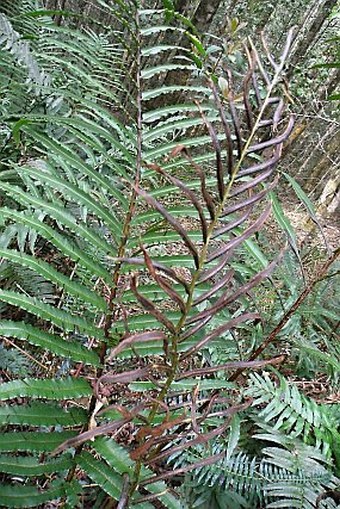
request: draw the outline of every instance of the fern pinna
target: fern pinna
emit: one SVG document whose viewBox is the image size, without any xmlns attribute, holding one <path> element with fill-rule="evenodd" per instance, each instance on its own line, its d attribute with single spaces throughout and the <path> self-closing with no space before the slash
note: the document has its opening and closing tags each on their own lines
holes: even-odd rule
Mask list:
<svg viewBox="0 0 340 509">
<path fill-rule="evenodd" d="M 1 57 L 13 74 L 6 90 L 24 95 L 22 77 L 33 65 L 50 74 L 47 81 L 32 84 L 36 99 L 26 111 L 5 109 L 1 118 L 8 134 L 5 141 L 7 156 L 0 178 L 2 225 L 22 225 L 28 235 L 35 234 L 35 242 L 19 242 L 16 236 L 0 248 L 1 263 L 25 268 L 51 284 L 56 296 L 54 304 L 15 285 L 0 289 L 0 301 L 18 311 L 18 320 L 1 319 L 0 335 L 26 348 L 39 359 L 45 374 L 7 381 L 0 386 L 0 418 L 4 430 L 0 439 L 0 468 L 4 475 L 0 491 L 0 504 L 6 507 L 36 507 L 58 498 L 67 507 L 83 506 L 98 497 L 96 508 L 116 500 L 119 507 L 153 508 L 155 502 L 169 508 L 182 507 L 171 480 L 180 478 L 187 471 L 220 461 L 222 452 L 176 470 L 166 467 L 168 457 L 199 444 L 208 444 L 230 427 L 232 417 L 249 407 L 252 399 L 238 400 L 227 374 L 236 368 L 255 368 L 280 362 L 282 357 L 248 362 L 239 358 L 213 367 L 201 361 L 202 349 L 261 318 L 246 297 L 273 272 L 281 255 L 246 280 L 239 277 L 231 263 L 241 245 L 262 228 L 270 214 L 269 192 L 275 184 L 274 170 L 293 125 L 292 117 L 282 120 L 286 105 L 280 95 L 280 79 L 291 44 L 291 33 L 278 62 L 267 51 L 266 66 L 250 40 L 244 45 L 244 78 L 231 72 L 223 47 L 210 56 L 191 23 L 176 12 L 168 0 L 162 9 L 146 9 L 137 2 L 96 2 L 116 20 L 106 38 L 55 25 L 44 11 L 20 13 L 38 34 L 28 47 L 35 59 L 20 60 L 20 46 L 13 47 L 13 38 L 1 38 Z M 20 31 L 9 12 L 1 16 L 8 35 Z M 171 73 L 188 73 L 189 80 L 178 85 L 165 77 Z M 161 106 L 153 109 L 156 99 L 162 97 Z"/>
</svg>

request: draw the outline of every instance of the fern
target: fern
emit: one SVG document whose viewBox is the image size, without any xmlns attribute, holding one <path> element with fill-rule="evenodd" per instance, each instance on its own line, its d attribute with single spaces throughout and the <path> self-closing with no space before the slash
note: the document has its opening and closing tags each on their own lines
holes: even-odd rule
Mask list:
<svg viewBox="0 0 340 509">
<path fill-rule="evenodd" d="M 173 468 L 187 471 L 191 464 L 196 465 L 195 474 L 188 477 L 182 491 L 186 500 L 195 507 L 221 508 L 229 505 L 233 507 L 307 507 L 314 508 L 320 493 L 337 485 L 337 481 L 327 468 L 327 461 L 338 463 L 337 443 L 339 436 L 337 411 L 318 404 L 299 393 L 294 385 L 290 386 L 282 376 L 278 374 L 280 385 L 275 384 L 268 374 L 250 374 L 250 385 L 245 392 L 245 396 L 253 399 L 252 405 L 257 411 L 247 410 L 241 418 L 237 415 L 231 422 L 228 435 L 219 437 L 207 453 L 206 447 L 198 445 L 190 450 L 179 449 L 170 459 Z M 257 432 L 250 438 L 248 428 L 253 429 L 254 423 L 257 427 Z M 218 460 L 211 465 L 207 460 L 211 455 Z"/>
<path fill-rule="evenodd" d="M 4 124 L 8 133 L 6 167 L 0 179 L 0 189 L 5 199 L 1 209 L 4 227 L 36 234 L 36 242 L 29 247 L 14 237 L 1 247 L 0 257 L 6 262 L 32 271 L 49 283 L 58 298 L 54 306 L 40 295 L 13 287 L 1 289 L 0 300 L 23 313 L 19 320 L 0 320 L 1 335 L 27 344 L 50 360 L 51 368 L 43 379 L 22 378 L 1 384 L 0 391 L 5 431 L 0 442 L 0 463 L 7 477 L 0 491 L 1 504 L 8 507 L 34 507 L 56 499 L 77 506 L 78 495 L 88 496 L 85 480 L 90 479 L 110 499 L 124 506 L 152 509 L 156 500 L 167 508 L 181 508 L 181 501 L 170 483 L 173 477 L 203 467 L 221 459 L 219 451 L 173 472 L 165 461 L 184 451 L 190 455 L 197 445 L 210 447 L 217 437 L 226 434 L 232 418 L 250 407 L 251 401 L 228 396 L 228 389 L 237 387 L 224 374 L 236 369 L 257 368 L 282 361 L 282 357 L 246 362 L 238 352 L 214 366 L 200 360 L 202 351 L 261 318 L 248 296 L 254 288 L 264 284 L 282 258 L 282 253 L 256 271 L 234 270 L 243 248 L 256 252 L 250 238 L 262 229 L 270 213 L 269 191 L 275 186 L 274 169 L 293 126 L 293 118 L 281 118 L 284 110 L 279 83 L 292 38 L 290 33 L 279 63 L 266 70 L 251 40 L 245 48 L 248 65 L 243 80 L 224 67 L 224 48 L 220 48 L 221 66 L 210 72 L 209 57 L 189 21 L 175 11 L 172 2 L 164 1 L 164 9 L 144 9 L 137 2 L 97 2 L 115 21 L 110 37 L 54 25 L 45 13 L 36 14 L 32 23 L 38 36 L 29 46 L 30 56 L 51 79 L 38 85 L 39 98 L 29 110 L 19 104 L 4 113 Z M 30 58 L 18 70 L 14 62 L 23 46 L 8 46 L 0 54 L 14 74 L 7 97 L 15 91 L 26 100 L 22 77 L 34 63 Z M 248 479 L 253 468 L 245 456 L 237 456 L 239 421 L 233 418 L 227 456 L 236 486 L 242 467 Z M 157 86 L 158 78 L 169 72 L 189 77 L 162 87 Z M 15 479 L 27 466 L 36 482 L 21 486 Z M 8 13 L 4 18 L 9 33 L 18 33 Z M 131 429 L 128 444 L 118 444 L 125 429 Z M 190 44 L 176 45 L 174 39 L 189 38 Z M 35 247 L 41 242 L 46 247 L 44 258 Z M 318 471 L 326 485 L 327 470 L 321 466 Z M 235 98 L 239 92 L 243 98 L 241 105 Z M 162 63 L 157 62 L 157 54 L 162 53 Z M 165 99 L 161 107 L 155 101 Z"/>
<path fill-rule="evenodd" d="M 18 350 L 14 348 L 7 348 L 2 344 L 0 344 L 0 368 L 1 372 L 6 372 L 11 375 L 18 376 L 23 376 L 28 373 L 32 373 L 34 369 L 32 363 L 23 353 Z"/>
<path fill-rule="evenodd" d="M 246 394 L 254 398 L 253 406 L 267 405 L 257 415 L 260 421 L 262 420 L 267 423 L 273 423 L 275 429 L 281 430 L 291 437 L 302 437 L 306 442 L 322 449 L 325 457 L 330 457 L 332 453 L 332 437 L 338 434 L 338 422 L 332 418 L 332 414 L 329 410 L 326 405 L 319 405 L 299 392 L 295 385 L 290 385 L 282 376 L 278 375 L 280 383 L 278 386 L 272 381 L 266 372 L 262 376 L 255 374 L 250 375 L 251 386 L 247 389 Z"/>
<path fill-rule="evenodd" d="M 335 262 L 328 274 L 319 281 L 314 290 L 301 305 L 279 336 L 285 343 L 292 357 L 297 363 L 297 373 L 299 377 L 305 377 L 309 379 L 316 377 L 321 373 L 325 373 L 329 378 L 330 383 L 336 389 L 338 383 L 339 361 L 338 344 L 336 340 L 336 334 L 339 320 L 337 286 L 338 288 L 338 262 Z M 271 309 L 272 315 L 267 318 L 276 323 L 303 289 L 298 277 L 299 268 L 294 257 L 287 254 L 276 276 L 284 283 L 278 291 L 284 306 L 285 310 L 274 301 Z"/>
<path fill-rule="evenodd" d="M 211 453 L 220 457 L 214 464 L 200 466 L 195 475 L 188 478 L 184 488 L 184 496 L 190 502 L 201 509 L 210 507 L 218 509 L 229 505 L 236 508 L 257 507 L 303 507 L 314 508 L 319 493 L 326 489 L 336 486 L 336 481 L 324 465 L 324 456 L 311 447 L 307 446 L 295 439 L 290 439 L 266 426 L 266 433 L 259 433 L 255 435 L 255 439 L 278 444 L 257 449 L 257 455 L 235 451 L 229 458 L 225 453 L 225 444 L 221 441 L 213 446 Z M 206 457 L 206 451 L 202 448 L 196 448 L 195 452 L 190 453 L 186 452 L 181 457 L 176 459 L 176 466 L 193 462 L 197 464 L 200 457 Z"/>
</svg>

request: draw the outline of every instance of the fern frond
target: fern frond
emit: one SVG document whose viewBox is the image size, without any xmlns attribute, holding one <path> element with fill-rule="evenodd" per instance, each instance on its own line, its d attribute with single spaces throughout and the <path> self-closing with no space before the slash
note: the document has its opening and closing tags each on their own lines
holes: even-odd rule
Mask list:
<svg viewBox="0 0 340 509">
<path fill-rule="evenodd" d="M 338 424 L 331 416 L 326 406 L 319 405 L 309 398 L 300 393 L 296 386 L 289 384 L 282 376 L 277 374 L 280 384 L 276 384 L 265 371 L 262 375 L 256 374 L 250 374 L 251 386 L 245 391 L 247 395 L 254 398 L 253 403 L 254 406 L 265 406 L 257 416 L 258 422 L 272 423 L 275 430 L 283 430 L 290 437 L 301 437 L 306 443 L 321 447 L 325 455 L 329 457 L 332 453 L 332 430 L 336 431 Z"/>
<path fill-rule="evenodd" d="M 77 432 L 73 431 L 53 432 L 46 432 L 36 431 L 34 432 L 8 432 L 1 435 L 0 440 L 0 452 L 9 452 L 13 453 L 20 452 L 31 452 L 50 453 L 57 449 L 55 448 L 65 441 L 76 436 Z"/>
<path fill-rule="evenodd" d="M 332 476 L 323 465 L 324 458 L 317 451 L 302 444 L 297 446 L 299 457 L 297 457 L 297 451 L 291 452 L 282 448 L 273 448 L 269 447 L 263 449 L 264 457 L 253 457 L 241 452 L 228 458 L 224 453 L 223 458 L 211 465 L 202 467 L 195 474 L 195 478 L 191 480 L 192 486 L 204 485 L 212 492 L 221 494 L 221 498 L 225 495 L 231 499 L 236 507 L 239 502 L 239 495 L 251 508 L 261 504 L 267 507 L 315 507 L 316 498 L 324 486 L 333 486 Z M 198 456 L 204 454 L 203 450 L 197 450 L 192 454 L 185 452 L 182 459 L 176 459 L 176 464 L 182 464 L 184 458 L 188 461 L 196 461 Z M 265 435 L 257 435 L 257 438 L 269 440 L 276 438 L 269 433 Z M 214 445 L 214 453 L 219 447 Z M 277 440 L 280 440 L 280 436 L 276 435 Z"/>
<path fill-rule="evenodd" d="M 80 490 L 79 484 L 75 482 L 70 483 L 57 481 L 52 483 L 49 489 L 42 491 L 34 486 L 16 486 L 15 491 L 12 484 L 3 484 L 0 488 L 0 495 L 2 506 L 10 508 L 21 508 L 23 509 L 33 507 L 65 497 L 74 497 Z"/>
<path fill-rule="evenodd" d="M 21 223 L 34 231 L 46 240 L 50 242 L 73 261 L 80 264 L 89 271 L 90 275 L 95 275 L 104 279 L 107 283 L 111 282 L 111 276 L 109 272 L 95 260 L 88 255 L 74 243 L 70 242 L 66 236 L 61 234 L 44 222 L 33 216 L 11 209 L 5 207 L 0 209 L 1 218 L 13 220 L 17 224 Z M 69 278 L 67 278 L 69 283 Z"/>
<path fill-rule="evenodd" d="M 4 182 L 0 182 L 0 189 L 4 190 L 10 196 L 24 206 L 32 207 L 45 211 L 48 216 L 54 220 L 58 221 L 62 225 L 68 228 L 78 236 L 87 239 L 90 244 L 102 251 L 106 254 L 110 253 L 114 255 L 117 253 L 104 238 L 100 237 L 96 231 L 80 221 L 64 207 L 62 202 L 56 198 L 51 202 L 32 195 L 23 191 L 20 187 L 11 185 Z"/>
<path fill-rule="evenodd" d="M 237 450 L 241 429 L 237 415 L 251 406 L 250 398 L 241 403 L 226 392 L 233 387 L 226 374 L 236 368 L 252 368 L 280 362 L 280 358 L 246 362 L 238 352 L 234 359 L 212 366 L 203 354 L 210 346 L 261 318 L 248 297 L 253 288 L 265 283 L 282 257 L 270 261 L 256 252 L 262 264 L 260 270 L 244 271 L 241 278 L 232 265 L 241 248 L 252 250 L 251 238 L 263 228 L 271 210 L 267 199 L 276 182 L 273 173 L 293 124 L 293 119 L 282 120 L 284 106 L 278 85 L 292 39 L 291 33 L 279 62 L 266 71 L 251 41 L 245 50 L 249 66 L 242 84 L 222 65 L 210 73 L 207 53 L 190 21 L 176 13 L 171 2 L 165 2 L 164 9 L 140 10 L 137 2 L 97 2 L 114 17 L 115 45 L 91 33 L 53 24 L 44 16 L 37 16 L 41 35 L 29 48 L 41 69 L 53 69 L 48 80 L 37 87 L 42 102 L 27 110 L 16 105 L 5 120 L 11 136 L 5 176 L 0 181 L 5 201 L 2 209 L 6 223 L 24 225 L 59 250 L 52 262 L 43 261 L 33 248 L 32 254 L 2 247 L 0 255 L 6 262 L 23 265 L 49 281 L 61 292 L 57 307 L 12 287 L 0 290 L 1 300 L 22 310 L 27 323 L 2 321 L 0 333 L 51 352 L 55 361 L 64 356 L 80 364 L 69 378 L 21 379 L 0 385 L 0 400 L 26 398 L 21 414 L 13 404 L 5 424 L 36 428 L 52 422 L 44 415 L 42 405 L 28 406 L 30 400 L 44 399 L 53 418 L 59 407 L 50 401 L 62 401 L 54 432 L 8 430 L 0 441 L 2 452 L 61 452 L 74 447 L 73 463 L 65 477 L 57 470 L 58 489 L 64 486 L 62 479 L 72 480 L 77 466 L 113 500 L 150 509 L 156 500 L 171 509 L 182 505 L 166 481 L 175 474 L 164 466 L 164 459 L 184 453 L 189 454 L 188 469 L 195 468 L 195 447 L 202 481 L 209 482 L 207 468 L 216 458 L 213 450 L 210 458 L 202 457 L 202 451 L 229 431 L 226 460 L 224 456 L 212 476 L 225 491 L 252 492 L 253 500 L 263 495 L 263 482 L 256 474 L 261 462 Z M 129 454 L 114 442 L 126 423 L 137 429 Z M 53 499 L 53 489 L 37 495 L 28 484 L 22 492 L 22 501 L 32 492 L 32 505 Z M 18 86 L 21 98 L 28 99 L 19 84 L 24 72 L 15 70 L 8 98 Z M 79 398 L 85 398 L 87 418 L 73 410 Z M 116 406 L 108 401 L 118 382 L 123 388 Z M 135 356 L 159 356 L 135 366 Z M 132 358 L 132 369 L 120 364 L 123 358 Z M 49 332 L 43 330 L 42 320 L 53 324 Z M 229 92 L 219 86 L 223 79 L 229 81 Z M 268 460 L 266 469 L 273 473 L 277 467 Z M 256 94 L 259 81 L 266 96 Z M 13 67 L 13 60 L 5 53 L 6 64 Z M 175 37 L 186 50 L 179 53 Z M 97 353 L 84 347 L 94 343 Z M 215 472 L 225 469 L 224 480 Z M 241 92 L 242 104 L 235 98 Z M 177 470 L 178 476 L 190 470 Z M 67 491 L 58 497 L 71 497 Z M 166 54 L 167 62 L 157 59 Z M 113 431 L 113 438 L 102 437 Z M 5 503 L 18 504 L 17 498 Z"/>
<path fill-rule="evenodd" d="M 7 455 L 0 455 L 0 472 L 7 474 L 19 476 L 22 475 L 26 477 L 31 477 L 47 475 L 52 473 L 59 472 L 69 469 L 72 465 L 72 456 L 58 458 L 44 463 L 40 463 L 37 458 L 31 457 L 15 457 Z"/>
<path fill-rule="evenodd" d="M 90 453 L 84 451 L 78 458 L 78 464 L 85 470 L 92 481 L 96 483 L 109 495 L 115 500 L 119 500 L 121 495 L 123 484 L 123 480 L 116 472 L 112 471 L 112 468 L 102 460 L 94 458 Z"/>
<path fill-rule="evenodd" d="M 73 427 L 85 424 L 87 415 L 85 409 L 73 407 L 66 409 L 51 403 L 35 401 L 33 400 L 27 405 L 5 405 L 0 407 L 0 421 L 1 425 L 25 425 L 33 427 L 48 426 L 52 426 L 57 425 L 65 427 Z"/>
<path fill-rule="evenodd" d="M 14 306 L 17 306 L 26 311 L 63 329 L 67 332 L 78 331 L 84 332 L 94 336 L 98 335 L 101 336 L 102 332 L 100 328 L 97 335 L 97 329 L 90 323 L 81 317 L 75 316 L 70 313 L 56 308 L 36 299 L 17 292 L 2 290 L 0 292 L 0 299 Z"/>
<path fill-rule="evenodd" d="M 70 378 L 62 379 L 46 379 L 42 380 L 38 379 L 31 379 L 27 378 L 22 380 L 17 380 L 4 383 L 0 386 L 0 400 L 6 400 L 21 397 L 30 397 L 35 399 L 39 399 L 43 398 L 55 400 L 62 400 L 75 398 L 88 397 L 92 394 L 92 389 L 88 382 L 84 379 Z"/>
<path fill-rule="evenodd" d="M 50 264 L 36 258 L 36 257 L 20 253 L 14 250 L 4 249 L 0 249 L 0 255 L 3 259 L 7 259 L 20 265 L 28 267 L 36 271 L 40 275 L 44 277 L 66 291 L 75 296 L 84 299 L 86 303 L 96 306 L 102 310 L 106 310 L 107 306 L 105 302 L 102 298 L 82 285 L 71 280 L 53 268 Z"/>
<path fill-rule="evenodd" d="M 95 366 L 99 366 L 100 362 L 98 356 L 95 352 L 87 350 L 86 348 L 74 340 L 70 339 L 64 339 L 54 334 L 49 333 L 23 322 L 19 322 L 0 320 L 0 334 L 4 337 L 10 337 L 25 341 L 42 349 L 52 352 L 57 355 L 73 360 L 75 362 L 83 362 Z M 16 292 L 8 292 L 0 291 L 0 298 L 13 305 L 18 305 L 20 301 L 20 307 L 30 312 L 37 313 L 32 305 L 32 298 L 25 298 L 26 305 L 23 303 L 23 298 L 16 295 L 12 295 Z M 63 319 L 59 324 L 67 331 L 68 327 Z M 48 319 L 48 317 L 38 311 L 38 316 Z M 69 321 L 69 313 L 66 320 Z"/>
<path fill-rule="evenodd" d="M 131 472 L 133 466 L 133 462 L 126 451 L 113 440 L 108 438 L 98 437 L 93 444 L 94 450 L 101 455 L 109 465 L 114 466 L 121 475 Z M 169 509 L 178 509 L 181 507 L 180 503 L 169 491 L 164 483 L 158 482 L 159 483 L 149 484 L 146 489 L 155 495 L 155 499 L 161 501 L 163 505 Z M 144 466 L 142 469 L 142 478 L 147 478 L 153 473 Z M 136 503 L 137 508 L 140 503 Z"/>
</svg>

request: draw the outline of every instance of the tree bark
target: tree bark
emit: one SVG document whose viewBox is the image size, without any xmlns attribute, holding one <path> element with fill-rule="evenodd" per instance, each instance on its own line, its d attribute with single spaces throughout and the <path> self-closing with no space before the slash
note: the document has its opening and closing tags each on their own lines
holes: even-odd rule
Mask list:
<svg viewBox="0 0 340 509">
<path fill-rule="evenodd" d="M 221 0 L 200 0 L 196 8 L 192 9 L 192 0 L 179 0 L 176 5 L 176 9 L 182 14 L 189 16 L 193 24 L 194 24 L 198 31 L 202 33 L 208 31 L 212 20 L 219 7 L 221 3 Z"/>
<path fill-rule="evenodd" d="M 320 8 L 314 20 L 308 29 L 301 39 L 294 53 L 290 59 L 290 63 L 289 67 L 287 71 L 287 78 L 289 79 L 293 76 L 296 65 L 300 62 L 304 61 L 307 53 L 313 42 L 319 33 L 323 25 L 330 14 L 333 7 L 337 4 L 337 0 L 326 0 Z"/>
<path fill-rule="evenodd" d="M 201 0 L 193 16 L 192 21 L 194 25 L 195 25 L 199 32 L 204 33 L 202 32 L 208 31 L 214 16 L 218 10 L 221 0 L 212 0 L 208 1 L 204 0 Z"/>
<path fill-rule="evenodd" d="M 62 21 L 62 16 L 63 15 L 59 14 L 55 16 L 55 23 L 59 26 L 61 25 Z M 60 9 L 61 11 L 65 10 L 66 0 L 61 0 L 60 4 L 60 8 L 58 5 L 58 10 Z"/>
</svg>

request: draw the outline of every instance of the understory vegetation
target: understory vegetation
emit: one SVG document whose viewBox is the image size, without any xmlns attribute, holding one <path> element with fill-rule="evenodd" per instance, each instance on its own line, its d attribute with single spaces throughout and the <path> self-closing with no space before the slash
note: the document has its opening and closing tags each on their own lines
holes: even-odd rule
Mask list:
<svg viewBox="0 0 340 509">
<path fill-rule="evenodd" d="M 190 17 L 180 12 L 174 2 L 94 1 L 101 16 L 89 19 L 69 10 L 46 9 L 41 1 L 2 2 L 0 16 L 0 343 L 0 508 L 128 508 L 149 509 L 335 508 L 340 500 L 340 411 L 337 396 L 340 368 L 338 276 L 340 251 L 328 243 L 313 204 L 297 180 L 280 164 L 294 133 L 296 106 L 287 79 L 291 51 L 296 39 L 292 28 L 274 51 L 266 37 L 243 38 L 242 25 L 235 17 L 229 21 L 227 37 L 203 38 Z M 302 242 L 285 211 L 285 196 L 292 197 L 306 211 L 305 218 L 319 233 L 317 246 Z M 327 387 L 327 397 L 316 397 L 316 390 L 307 393 L 309 385 Z"/>
</svg>

